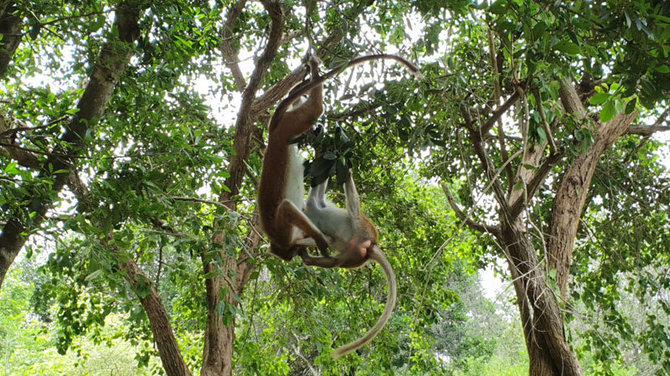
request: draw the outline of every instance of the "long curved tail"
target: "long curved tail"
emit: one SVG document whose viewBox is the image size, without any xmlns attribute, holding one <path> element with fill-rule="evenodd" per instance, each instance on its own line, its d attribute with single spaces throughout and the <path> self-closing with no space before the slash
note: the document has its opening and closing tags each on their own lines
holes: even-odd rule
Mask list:
<svg viewBox="0 0 670 376">
<path fill-rule="evenodd" d="M 380 265 L 384 271 L 387 279 L 388 289 L 386 305 L 384 311 L 373 328 L 367 332 L 364 336 L 355 341 L 337 348 L 332 354 L 333 359 L 337 359 L 365 345 L 378 335 L 388 321 L 391 315 L 396 303 L 397 288 L 395 275 L 391 265 L 386 257 L 376 245 L 369 251 L 369 257 Z"/>
</svg>

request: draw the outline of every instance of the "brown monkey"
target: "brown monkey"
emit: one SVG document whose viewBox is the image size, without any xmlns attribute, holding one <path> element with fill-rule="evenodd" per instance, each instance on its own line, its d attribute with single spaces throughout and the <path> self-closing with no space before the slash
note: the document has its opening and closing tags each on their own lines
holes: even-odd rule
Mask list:
<svg viewBox="0 0 670 376">
<path fill-rule="evenodd" d="M 389 286 L 385 310 L 375 326 L 360 339 L 335 350 L 333 357 L 338 358 L 367 344 L 379 333 L 390 317 L 396 300 L 396 279 L 390 264 L 377 245 L 378 235 L 376 228 L 360 211 L 360 200 L 351 174 L 345 186 L 347 211 L 326 202 L 325 195 L 327 181 L 312 189 L 306 206 L 304 198 L 303 167 L 295 145 L 288 145 L 292 139 L 309 130 L 323 111 L 322 94 L 322 83 L 347 67 L 371 60 L 382 59 L 393 59 L 402 63 L 417 77 L 422 78 L 419 69 L 401 57 L 390 55 L 371 55 L 353 59 L 347 64 L 343 64 L 321 76 L 317 76 L 318 64 L 314 59 L 310 60 L 311 80 L 299 84 L 278 106 L 270 122 L 268 143 L 264 158 L 259 189 L 258 203 L 262 228 L 271 240 L 271 252 L 285 260 L 290 260 L 297 254 L 301 256 L 305 264 L 329 268 L 335 267 L 354 268 L 362 266 L 370 259 L 377 261 L 385 272 Z M 288 106 L 308 91 L 310 95 L 306 102 L 295 109 L 287 111 Z M 317 245 L 322 256 L 313 256 L 308 253 L 306 247 Z M 329 256 L 327 249 L 329 245 L 338 252 L 334 257 Z"/>
<path fill-rule="evenodd" d="M 333 262 L 328 256 L 328 245 L 327 238 L 302 212 L 305 206 L 304 199 L 303 172 L 302 160 L 297 153 L 297 147 L 288 144 L 295 137 L 311 129 L 313 124 L 323 111 L 322 84 L 325 80 L 339 73 L 346 68 L 371 60 L 390 59 L 400 62 L 418 77 L 422 77 L 418 68 L 400 56 L 380 54 L 365 56 L 353 59 L 347 64 L 340 65 L 322 76 L 318 76 L 318 62 L 314 56 L 310 60 L 311 80 L 299 84 L 278 106 L 270 121 L 268 143 L 264 157 L 258 196 L 258 203 L 262 228 L 270 239 L 272 253 L 285 260 L 290 260 L 299 253 L 308 257 L 305 247 L 317 245 L 325 259 L 318 261 L 311 259 L 312 266 L 322 262 L 324 267 Z M 309 99 L 295 109 L 286 111 L 290 105 L 309 91 Z M 370 221 L 366 219 L 358 223 L 371 226 Z M 340 252 L 339 257 L 346 257 L 347 252 Z M 363 248 L 370 248 L 362 244 Z M 344 266 L 340 264 L 331 266 Z"/>
</svg>

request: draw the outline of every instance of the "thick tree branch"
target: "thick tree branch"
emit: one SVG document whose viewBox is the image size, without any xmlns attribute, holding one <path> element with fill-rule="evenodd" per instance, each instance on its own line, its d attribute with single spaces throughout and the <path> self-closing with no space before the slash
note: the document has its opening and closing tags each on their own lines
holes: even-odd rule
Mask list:
<svg viewBox="0 0 670 376">
<path fill-rule="evenodd" d="M 473 220 L 465 213 L 459 207 L 449 189 L 445 183 L 440 184 L 448 200 L 450 205 L 456 214 L 458 218 L 464 222 L 469 227 L 479 232 L 492 234 L 497 237 L 500 236 L 500 228 L 497 226 L 493 226 L 481 224 Z"/>
<path fill-rule="evenodd" d="M 10 128 L 4 117 L 0 114 L 0 154 L 16 161 L 20 165 L 27 168 L 36 169 L 40 168 L 40 163 L 36 154 L 22 148 L 16 143 L 13 136 L 16 128 Z"/>
<path fill-rule="evenodd" d="M 231 7 L 229 11 L 221 34 L 222 42 L 219 47 L 225 60 L 231 71 L 238 91 L 242 92 L 246 86 L 246 82 L 243 74 L 240 68 L 238 58 L 238 52 L 232 46 L 233 32 L 233 28 L 235 24 L 246 4 L 247 0 L 240 0 Z"/>
<path fill-rule="evenodd" d="M 253 102 L 251 111 L 255 113 L 261 113 L 266 111 L 294 87 L 301 82 L 307 73 L 306 65 L 302 64 L 287 75 L 274 85 L 267 90 L 258 98 Z"/>
<path fill-rule="evenodd" d="M 583 119 L 586 115 L 586 111 L 581 101 L 577 92 L 571 82 L 565 78 L 561 78 L 560 83 L 559 94 L 564 108 L 567 112 L 574 115 L 578 120 Z"/>
<path fill-rule="evenodd" d="M 103 243 L 109 249 L 117 256 L 119 268 L 124 271 L 124 277 L 138 297 L 147 316 L 153 336 L 164 370 L 168 376 L 187 376 L 191 375 L 182 355 L 165 307 L 155 287 L 133 259 L 117 246 L 112 243 L 113 235 L 110 234 Z"/>
<path fill-rule="evenodd" d="M 245 162 L 250 154 L 249 144 L 254 124 L 259 113 L 252 111 L 255 96 L 262 83 L 268 69 L 277 53 L 280 44 L 284 22 L 284 16 L 281 4 L 278 0 L 263 0 L 262 2 L 272 20 L 267 44 L 251 76 L 248 84 L 242 94 L 242 101 L 235 127 L 234 146 L 235 153 L 231 159 L 229 170 L 230 176 L 226 181 L 226 185 L 231 192 L 225 192 L 220 196 L 220 201 L 230 201 L 230 198 L 238 194 L 246 168 Z M 234 206 L 230 208 L 235 210 Z"/>
<path fill-rule="evenodd" d="M 565 171 L 559 182 L 553 205 L 549 237 L 547 244 L 548 262 L 548 268 L 557 270 L 557 282 L 563 298 L 567 297 L 568 280 L 575 239 L 579 224 L 579 219 L 582 215 L 595 169 L 599 158 L 615 141 L 629 129 L 631 123 L 637 116 L 637 111 L 630 114 L 621 113 L 607 123 L 603 124 L 597 123 L 592 145 L 585 151 L 577 155 L 572 164 Z M 578 98 L 576 90 L 569 81 L 563 80 L 559 91 L 565 109 L 581 118 L 585 117 L 585 111 Z"/>
</svg>

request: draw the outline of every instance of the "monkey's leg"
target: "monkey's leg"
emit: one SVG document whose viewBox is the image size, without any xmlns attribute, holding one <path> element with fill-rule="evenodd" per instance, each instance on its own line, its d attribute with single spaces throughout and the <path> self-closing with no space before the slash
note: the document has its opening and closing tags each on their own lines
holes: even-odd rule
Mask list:
<svg viewBox="0 0 670 376">
<path fill-rule="evenodd" d="M 328 256 L 328 242 L 325 235 L 314 225 L 310 219 L 289 200 L 284 199 L 280 204 L 277 210 L 277 220 L 288 223 L 298 228 L 304 232 L 306 238 L 308 237 L 313 239 L 320 251 L 324 256 Z"/>
</svg>

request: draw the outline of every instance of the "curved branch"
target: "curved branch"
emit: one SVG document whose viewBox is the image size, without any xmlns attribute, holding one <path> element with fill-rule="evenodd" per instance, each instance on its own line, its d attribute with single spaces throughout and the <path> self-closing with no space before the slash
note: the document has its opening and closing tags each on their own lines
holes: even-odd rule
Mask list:
<svg viewBox="0 0 670 376">
<path fill-rule="evenodd" d="M 219 47 L 226 63 L 230 68 L 238 91 L 242 92 L 246 86 L 246 82 L 243 74 L 240 68 L 238 58 L 238 53 L 232 46 L 231 41 L 233 37 L 233 27 L 240 15 L 246 4 L 247 0 L 241 0 L 234 4 L 229 11 L 221 34 L 222 42 Z"/>
<path fill-rule="evenodd" d="M 456 202 L 453 196 L 445 183 L 442 183 L 441 186 L 448 200 L 450 205 L 456 214 L 458 218 L 471 228 L 477 231 L 486 233 L 490 233 L 497 237 L 500 236 L 500 228 L 497 226 L 492 226 L 479 223 L 470 218 L 467 214 L 462 211 Z"/>
</svg>

